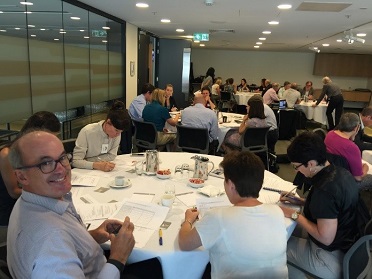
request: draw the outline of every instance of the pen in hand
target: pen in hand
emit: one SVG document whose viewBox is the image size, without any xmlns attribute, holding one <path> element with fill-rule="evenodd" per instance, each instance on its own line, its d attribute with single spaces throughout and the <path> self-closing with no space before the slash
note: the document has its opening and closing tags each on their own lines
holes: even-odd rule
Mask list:
<svg viewBox="0 0 372 279">
<path fill-rule="evenodd" d="M 290 191 L 285 194 L 285 195 L 280 197 L 280 199 L 283 198 L 288 197 L 286 198 L 295 199 L 294 195 L 293 197 L 293 192 L 297 187 L 298 186 L 295 187 Z"/>
<path fill-rule="evenodd" d="M 159 245 L 162 246 L 163 245 L 162 230 L 163 229 L 159 229 Z"/>
</svg>

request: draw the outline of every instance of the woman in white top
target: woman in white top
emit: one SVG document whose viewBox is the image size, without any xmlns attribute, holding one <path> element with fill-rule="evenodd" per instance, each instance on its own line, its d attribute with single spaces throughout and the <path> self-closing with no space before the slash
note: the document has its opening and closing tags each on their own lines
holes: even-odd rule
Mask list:
<svg viewBox="0 0 372 279">
<path fill-rule="evenodd" d="M 216 105 L 220 99 L 220 87 L 222 83 L 222 79 L 221 77 L 217 77 L 214 84 L 212 86 L 211 96 L 212 100 Z"/>
<path fill-rule="evenodd" d="M 254 153 L 234 151 L 226 155 L 221 163 L 225 175 L 224 185 L 227 196 L 233 206 L 216 208 L 209 210 L 202 219 L 196 222 L 199 212 L 195 210 L 188 209 L 185 214 L 185 220 L 181 227 L 179 234 L 179 245 L 181 250 L 192 250 L 201 246 L 209 250 L 212 278 L 288 278 L 286 259 L 287 234 L 284 214 L 276 204 L 263 204 L 257 200 L 264 178 L 264 164 Z"/>
</svg>

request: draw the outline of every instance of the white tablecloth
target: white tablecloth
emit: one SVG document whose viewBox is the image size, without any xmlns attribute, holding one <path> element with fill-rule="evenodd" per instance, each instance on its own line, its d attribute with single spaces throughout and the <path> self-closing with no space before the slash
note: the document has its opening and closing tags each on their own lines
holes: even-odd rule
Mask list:
<svg viewBox="0 0 372 279">
<path fill-rule="evenodd" d="M 187 185 L 188 177 L 175 179 L 174 172 L 175 166 L 185 163 L 189 164 L 192 169 L 194 166 L 194 160 L 190 158 L 195 154 L 189 153 L 174 153 L 162 152 L 159 156 L 161 161 L 159 169 L 171 169 L 172 173 L 171 179 L 167 180 L 160 180 L 155 176 L 137 175 L 124 170 L 125 166 L 128 167 L 134 160 L 140 161 L 145 157 L 132 157 L 129 155 L 118 156 L 115 160 L 116 166 L 113 172 L 109 173 L 105 173 L 100 171 L 78 170 L 78 172 L 95 173 L 100 177 L 98 186 L 94 187 L 74 187 L 72 189 L 74 200 L 80 196 L 88 194 L 98 201 L 104 203 L 115 201 L 120 201 L 124 198 L 130 198 L 134 192 L 154 193 L 153 202 L 158 203 L 164 192 L 165 185 L 169 183 L 174 183 L 176 193 L 195 192 L 197 191 Z M 180 250 L 178 244 L 178 234 L 180 226 L 184 218 L 184 213 L 187 207 L 176 199 L 176 203 L 173 205 L 166 218 L 171 224 L 168 229 L 163 230 L 163 245 L 159 246 L 158 231 L 154 233 L 144 248 L 135 248 L 129 258 L 128 263 L 136 262 L 156 257 L 161 261 L 164 278 L 201 278 L 205 267 L 209 260 L 208 252 L 201 248 L 193 251 L 185 252 Z M 264 185 L 269 187 L 275 184 L 280 185 L 281 189 L 289 191 L 293 188 L 290 182 L 286 182 L 277 176 L 265 170 L 265 180 Z M 132 186 L 128 188 L 111 188 L 107 185 L 118 175 L 123 175 L 131 180 Z M 210 176 L 206 183 L 219 187 L 223 190 L 223 179 Z M 292 232 L 296 223 L 289 219 L 286 219 L 288 238 Z M 211 156 L 206 155 L 214 164 L 217 168 L 223 157 Z M 274 192 L 263 190 L 260 193 L 260 199 L 265 199 L 265 194 L 268 200 Z M 102 187 L 109 189 L 103 192 L 94 191 Z M 201 193 L 194 195 L 202 197 Z M 193 173 L 189 172 L 189 176 Z"/>
<path fill-rule="evenodd" d="M 364 150 L 362 153 L 362 159 L 371 164 L 372 164 L 372 150 Z"/>
<path fill-rule="evenodd" d="M 328 126 L 328 123 L 326 115 L 326 110 L 328 106 L 328 104 L 324 102 L 319 103 L 319 105 L 315 107 L 311 106 L 316 103 L 312 101 L 305 102 L 301 100 L 301 103 L 295 105 L 295 108 L 304 112 L 306 116 L 307 119 L 312 120 L 313 120 L 324 125 Z M 334 116 L 334 111 L 333 113 L 333 118 Z"/>
<path fill-rule="evenodd" d="M 244 92 L 237 92 L 234 96 L 236 101 L 238 105 L 247 105 L 248 100 L 253 96 L 256 94 L 262 95 L 261 94 L 261 93 Z"/>
<path fill-rule="evenodd" d="M 222 120 L 221 113 L 219 114 L 218 125 L 218 137 L 219 145 L 217 150 L 218 150 L 223 142 L 224 139 L 227 132 L 231 129 L 235 129 L 239 128 L 240 124 L 240 123 L 235 122 L 236 119 L 238 121 L 243 119 L 244 115 L 233 113 L 223 113 L 223 116 L 227 116 L 227 123 L 223 123 Z"/>
</svg>

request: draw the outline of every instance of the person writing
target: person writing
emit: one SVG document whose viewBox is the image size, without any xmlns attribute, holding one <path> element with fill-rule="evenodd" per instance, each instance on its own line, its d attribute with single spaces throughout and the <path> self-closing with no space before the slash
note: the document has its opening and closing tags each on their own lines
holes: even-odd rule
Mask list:
<svg viewBox="0 0 372 279">
<path fill-rule="evenodd" d="M 22 195 L 15 205 L 9 220 L 7 247 L 7 261 L 12 278 L 114 278 L 119 279 L 125 264 L 134 246 L 135 242 L 133 235 L 134 226 L 127 216 L 123 222 L 115 220 L 106 220 L 95 230 L 87 231 L 72 202 L 71 187 L 71 175 L 70 156 L 64 152 L 64 148 L 60 140 L 52 134 L 44 131 L 31 131 L 24 134 L 12 144 L 9 155 L 9 160 L 19 183 L 23 185 Z M 110 256 L 107 261 L 99 244 L 111 240 L 111 251 Z"/>
<path fill-rule="evenodd" d="M 357 208 L 359 197 L 359 190 L 353 176 L 346 169 L 332 165 L 326 160 L 326 147 L 320 136 L 310 132 L 304 132 L 295 138 L 287 150 L 287 154 L 295 170 L 300 172 L 307 177 L 312 185 L 306 199 L 296 197 L 283 191 L 280 200 L 284 202 L 304 206 L 303 215 L 288 207 L 282 207 L 285 216 L 294 219 L 309 236 L 304 239 L 302 232 L 289 238 L 287 248 L 287 255 L 289 274 L 289 278 L 306 278 L 301 269 L 319 278 L 342 278 L 342 268 L 344 253 L 350 248 L 357 238 L 356 224 Z"/>
<path fill-rule="evenodd" d="M 287 232 L 283 213 L 276 204 L 263 204 L 257 200 L 263 183 L 264 175 L 264 166 L 260 158 L 250 152 L 241 152 L 236 151 L 226 154 L 221 164 L 224 172 L 224 186 L 227 197 L 233 206 L 229 207 L 220 207 L 208 210 L 201 220 L 197 221 L 199 211 L 188 209 L 185 213 L 185 220 L 182 224 L 179 233 L 179 249 L 189 251 L 202 246 L 209 251 L 212 278 L 287 278 L 286 251 Z"/>
<path fill-rule="evenodd" d="M 121 138 L 121 133 L 125 130 L 131 129 L 131 120 L 123 102 L 117 100 L 109 111 L 105 120 L 100 121 L 97 123 L 88 124 L 79 132 L 73 154 L 73 166 L 77 168 L 88 169 L 94 169 L 107 172 L 111 171 L 115 168 L 115 164 L 111 161 L 116 158 Z"/>
</svg>

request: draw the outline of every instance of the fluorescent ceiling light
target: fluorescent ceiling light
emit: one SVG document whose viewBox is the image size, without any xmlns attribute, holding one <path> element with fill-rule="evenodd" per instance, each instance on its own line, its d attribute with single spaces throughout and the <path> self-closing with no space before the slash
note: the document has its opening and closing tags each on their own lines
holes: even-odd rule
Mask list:
<svg viewBox="0 0 372 279">
<path fill-rule="evenodd" d="M 32 12 L 30 11 L 26 11 L 23 13 L 28 14 L 32 14 Z"/>
<path fill-rule="evenodd" d="M 28 25 L 28 27 L 32 27 L 31 28 L 35 27 L 35 25 Z"/>
<path fill-rule="evenodd" d="M 29 35 L 32 37 L 36 37 L 37 36 L 33 34 Z"/>
<path fill-rule="evenodd" d="M 67 31 L 61 31 L 58 33 L 63 34 L 67 33 L 65 32 Z"/>
<path fill-rule="evenodd" d="M 356 36 L 361 37 L 365 37 L 366 35 L 366 33 L 357 33 Z"/>
<path fill-rule="evenodd" d="M 195 39 L 194 43 L 200 43 L 200 41 L 196 40 Z"/>
<path fill-rule="evenodd" d="M 6 32 L 6 30 L 2 29 L 1 28 L 0 32 Z"/>
<path fill-rule="evenodd" d="M 172 21 L 169 19 L 161 19 L 161 22 L 164 23 L 169 23 Z"/>
<path fill-rule="evenodd" d="M 255 45 L 254 48 L 259 48 L 261 46 Z"/>
<path fill-rule="evenodd" d="M 84 36 L 85 39 L 89 39 L 89 36 Z"/>
<path fill-rule="evenodd" d="M 271 21 L 269 22 L 268 23 L 268 24 L 273 25 L 277 25 L 280 23 L 277 21 Z"/>
<path fill-rule="evenodd" d="M 47 30 L 44 28 L 39 29 L 42 31 L 43 31 Z"/>
<path fill-rule="evenodd" d="M 101 27 L 103 28 L 101 29 L 110 30 L 110 27 L 104 26 L 105 27 Z"/>
<path fill-rule="evenodd" d="M 59 39 L 57 38 L 55 38 L 54 41 L 59 41 Z"/>
<path fill-rule="evenodd" d="M 25 5 L 33 5 L 33 3 L 31 2 L 20 2 L 20 4 Z"/>
<path fill-rule="evenodd" d="M 326 43 L 321 45 L 325 47 L 327 47 L 331 45 L 327 43 Z"/>
<path fill-rule="evenodd" d="M 283 4 L 276 6 L 280 9 L 291 9 L 292 7 L 292 5 L 288 4 Z"/>
<path fill-rule="evenodd" d="M 205 46 L 205 44 L 201 44 L 198 46 L 203 47 Z"/>
<path fill-rule="evenodd" d="M 136 3 L 136 7 L 141 8 L 147 8 L 150 6 L 146 3 Z"/>
<path fill-rule="evenodd" d="M 72 16 L 71 18 L 70 16 L 70 19 L 75 20 L 80 20 L 80 17 L 76 17 Z"/>
<path fill-rule="evenodd" d="M 256 45 L 262 45 L 262 42 L 256 42 Z"/>
<path fill-rule="evenodd" d="M 103 43 L 107 43 L 109 41 L 105 40 L 102 40 Z"/>
<path fill-rule="evenodd" d="M 342 39 L 338 39 L 335 41 L 339 42 L 342 42 Z"/>
<path fill-rule="evenodd" d="M 82 29 L 78 31 L 83 32 L 86 31 Z"/>
<path fill-rule="evenodd" d="M 180 32 L 180 33 L 185 31 L 183 30 L 185 29 L 176 29 L 176 32 Z"/>
<path fill-rule="evenodd" d="M 264 31 L 261 33 L 266 34 L 271 34 L 271 31 Z"/>
<path fill-rule="evenodd" d="M 20 29 L 19 27 L 17 27 L 13 29 L 17 30 L 21 30 Z"/>
<path fill-rule="evenodd" d="M 317 48 L 319 47 L 309 47 L 309 50 L 319 53 L 321 51 Z"/>
<path fill-rule="evenodd" d="M 259 40 L 266 40 L 266 38 L 262 37 L 260 37 Z"/>
</svg>

